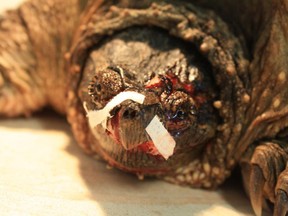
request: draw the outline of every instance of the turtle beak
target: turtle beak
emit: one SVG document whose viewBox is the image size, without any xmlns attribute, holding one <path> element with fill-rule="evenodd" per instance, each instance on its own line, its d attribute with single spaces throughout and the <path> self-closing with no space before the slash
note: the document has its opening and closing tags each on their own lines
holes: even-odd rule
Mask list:
<svg viewBox="0 0 288 216">
<path fill-rule="evenodd" d="M 155 115 L 159 113 L 160 109 L 159 108 L 159 104 L 151 94 L 146 95 L 144 103 L 140 104 L 130 100 L 123 102 L 117 109 L 112 118 L 108 119 L 107 124 L 107 131 L 109 135 L 113 138 L 116 143 L 121 145 L 125 150 L 131 150 L 136 148 L 143 143 L 150 141 L 150 139 L 145 130 L 147 126 L 151 121 Z"/>
</svg>

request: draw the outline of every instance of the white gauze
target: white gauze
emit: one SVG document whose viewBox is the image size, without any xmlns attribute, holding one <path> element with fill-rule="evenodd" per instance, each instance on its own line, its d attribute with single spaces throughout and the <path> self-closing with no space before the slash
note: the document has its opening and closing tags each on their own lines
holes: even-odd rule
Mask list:
<svg viewBox="0 0 288 216">
<path fill-rule="evenodd" d="M 162 156 L 167 160 L 169 157 L 173 155 L 175 146 L 176 146 L 176 142 L 163 125 L 160 120 L 158 116 L 156 115 L 145 129 L 147 133 L 148 133 L 154 144 L 154 145 Z"/>
<path fill-rule="evenodd" d="M 107 119 L 111 117 L 110 115 L 110 111 L 115 107 L 120 104 L 126 100 L 131 100 L 140 104 L 143 104 L 145 97 L 145 95 L 136 92 L 130 91 L 125 91 L 127 92 L 122 92 L 115 96 L 112 100 L 108 102 L 104 108 L 100 110 L 88 110 L 86 102 L 83 103 L 84 108 L 86 111 L 89 122 L 89 124 L 92 129 L 98 125 L 102 123 L 102 127 L 106 128 L 106 125 Z"/>
</svg>

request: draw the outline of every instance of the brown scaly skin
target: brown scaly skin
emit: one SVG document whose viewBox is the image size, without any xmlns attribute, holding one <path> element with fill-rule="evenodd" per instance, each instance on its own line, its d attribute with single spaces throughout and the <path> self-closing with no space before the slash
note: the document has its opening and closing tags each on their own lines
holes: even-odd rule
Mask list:
<svg viewBox="0 0 288 216">
<path fill-rule="evenodd" d="M 267 201 L 274 204 L 274 215 L 285 215 L 288 209 L 288 169 L 286 165 L 288 157 L 288 90 L 287 86 L 288 68 L 288 0 L 250 1 L 207 0 L 183 1 L 141 1 L 123 0 L 116 3 L 112 1 L 87 1 L 34 0 L 26 3 L 17 10 L 5 15 L 0 21 L 0 115 L 7 116 L 28 115 L 34 111 L 48 105 L 67 115 L 78 143 L 89 153 L 100 155 L 112 165 L 126 171 L 133 172 L 139 175 L 153 175 L 178 184 L 196 187 L 213 188 L 222 183 L 228 176 L 237 163 L 241 165 L 244 185 L 256 214 L 261 215 L 262 207 L 270 206 Z M 151 150 L 139 148 L 139 144 L 151 141 L 143 131 L 155 113 L 159 116 L 162 122 L 176 141 L 176 151 L 167 161 Z M 121 91 L 134 90 L 146 96 L 143 106 L 127 100 L 114 109 L 106 131 L 100 125 L 93 129 L 89 128 L 82 102 L 86 102 L 89 110 L 102 108 L 114 96 Z M 195 73 L 195 67 L 198 74 L 195 79 L 189 79 L 189 75 Z"/>
</svg>

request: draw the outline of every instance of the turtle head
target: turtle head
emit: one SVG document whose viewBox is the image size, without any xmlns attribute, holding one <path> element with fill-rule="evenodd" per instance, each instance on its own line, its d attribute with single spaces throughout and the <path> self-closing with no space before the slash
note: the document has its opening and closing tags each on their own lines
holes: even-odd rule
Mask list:
<svg viewBox="0 0 288 216">
<path fill-rule="evenodd" d="M 67 107 L 68 119 L 78 142 L 87 152 L 100 154 L 109 164 L 124 170 L 140 174 L 158 174 L 172 182 L 208 187 L 219 185 L 228 175 L 249 143 L 241 147 L 241 139 L 247 127 L 246 112 L 251 103 L 251 77 L 247 49 L 239 28 L 233 28 L 225 23 L 213 12 L 187 3 L 183 4 L 175 1 L 146 3 L 141 5 L 112 4 L 103 2 L 103 7 L 96 2 L 88 11 L 74 37 L 68 59 L 70 78 Z"/>
<path fill-rule="evenodd" d="M 108 48 L 101 49 L 91 53 L 83 72 L 83 76 L 80 86 L 80 97 L 86 110 L 91 132 L 97 141 L 94 145 L 97 145 L 101 155 L 112 165 L 127 171 L 144 174 L 157 174 L 171 171 L 181 164 L 186 164 L 192 161 L 215 134 L 217 122 L 217 116 L 213 108 L 212 103 L 214 93 L 209 81 L 204 74 L 210 69 L 197 58 L 186 56 L 184 51 L 178 48 L 165 51 L 158 50 L 158 56 L 148 62 L 146 67 L 141 66 L 141 59 L 137 59 L 138 63 L 120 62 L 119 58 L 131 51 L 129 43 L 113 49 L 116 58 L 110 57 Z M 138 53 L 150 46 L 146 42 L 140 42 L 134 48 Z M 110 41 L 109 46 L 118 43 L 118 39 Z M 162 55 L 166 55 L 168 62 L 164 61 Z M 151 58 L 151 52 L 146 58 Z M 156 31 L 156 35 L 160 33 Z"/>
</svg>

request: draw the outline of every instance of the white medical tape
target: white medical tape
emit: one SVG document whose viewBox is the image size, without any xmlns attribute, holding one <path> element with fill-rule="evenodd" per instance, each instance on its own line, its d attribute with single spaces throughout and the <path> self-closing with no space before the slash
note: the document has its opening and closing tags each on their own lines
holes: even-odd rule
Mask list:
<svg viewBox="0 0 288 216">
<path fill-rule="evenodd" d="M 159 152 L 166 160 L 171 156 L 173 155 L 176 144 L 175 140 L 173 138 L 166 129 L 161 122 L 158 116 L 156 115 L 145 129 L 146 131 L 149 135 L 153 142 L 155 146 Z"/>
<path fill-rule="evenodd" d="M 108 102 L 104 108 L 100 110 L 88 110 L 86 101 L 83 104 L 83 106 L 87 114 L 87 115 L 89 122 L 90 127 L 93 128 L 102 123 L 102 125 L 106 130 L 106 127 L 107 119 L 111 117 L 110 115 L 110 111 L 115 107 L 120 104 L 126 100 L 131 100 L 140 104 L 143 104 L 145 97 L 146 96 L 137 92 L 129 91 L 125 91 L 127 92 L 122 92 L 115 96 L 112 100 Z"/>
</svg>

